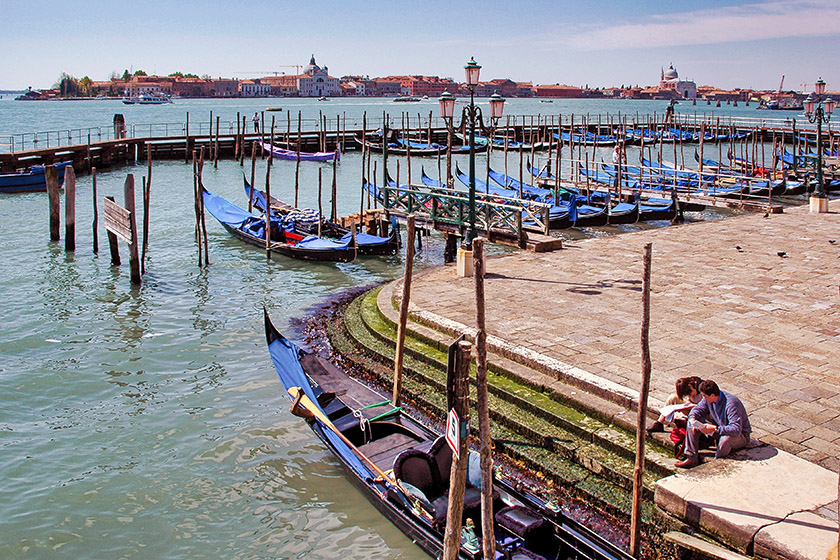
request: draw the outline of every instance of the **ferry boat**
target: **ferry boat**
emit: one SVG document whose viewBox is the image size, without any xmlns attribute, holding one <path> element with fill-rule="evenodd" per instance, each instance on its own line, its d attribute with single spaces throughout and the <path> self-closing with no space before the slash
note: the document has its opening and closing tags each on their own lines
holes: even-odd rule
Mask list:
<svg viewBox="0 0 840 560">
<path fill-rule="evenodd" d="M 156 105 L 172 103 L 171 97 L 164 93 L 160 92 L 146 92 L 134 97 L 126 97 L 122 100 L 124 104 L 133 104 Z"/>
</svg>

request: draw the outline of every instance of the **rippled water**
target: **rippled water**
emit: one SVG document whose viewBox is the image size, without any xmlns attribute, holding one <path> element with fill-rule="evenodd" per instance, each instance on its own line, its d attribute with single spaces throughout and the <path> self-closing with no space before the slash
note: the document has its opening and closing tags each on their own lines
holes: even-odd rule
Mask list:
<svg viewBox="0 0 840 560">
<path fill-rule="evenodd" d="M 77 199 L 77 252 L 66 254 L 63 242 L 50 243 L 46 194 L 0 195 L 0 357 L 0 558 L 324 558 L 421 558 L 425 555 L 381 516 L 345 479 L 341 468 L 299 419 L 291 416 L 265 349 L 261 306 L 267 306 L 281 329 L 310 306 L 348 288 L 401 276 L 402 257 L 366 258 L 347 264 L 305 263 L 277 256 L 268 262 L 263 252 L 233 239 L 208 215 L 211 267 L 199 270 L 193 232 L 191 166 L 175 161 L 154 163 L 149 258 L 142 288 L 130 286 L 125 245 L 121 248 L 126 265 L 111 268 L 103 226 L 100 222 L 100 255 L 91 254 L 92 177 L 79 176 Z M 115 112 L 129 112 L 116 102 L 14 103 L 1 100 L 2 134 L 48 130 L 55 123 L 68 127 L 107 125 Z M 266 100 L 238 100 L 229 102 L 184 101 L 131 118 L 165 123 L 185 111 L 245 112 L 266 105 Z M 241 168 L 232 161 L 205 168 L 206 188 L 242 205 Z M 339 165 L 339 214 L 351 213 L 359 207 L 359 155 L 348 154 Z M 139 187 L 145 165 L 99 171 L 99 198 L 112 194 L 120 201 L 126 173 L 134 173 Z M 272 194 L 291 201 L 294 163 L 277 161 L 272 171 Z M 303 165 L 301 205 L 317 206 L 317 164 Z M 441 246 L 433 241 L 418 257 L 418 266 L 441 263 Z M 332 103 L 330 110 L 359 113 L 361 105 Z M 323 108 L 312 101 L 294 100 L 313 115 Z M 331 165 L 323 165 L 325 194 L 331 179 Z M 259 163 L 257 185 L 264 184 L 265 166 Z M 384 101 L 369 101 L 381 112 Z"/>
</svg>

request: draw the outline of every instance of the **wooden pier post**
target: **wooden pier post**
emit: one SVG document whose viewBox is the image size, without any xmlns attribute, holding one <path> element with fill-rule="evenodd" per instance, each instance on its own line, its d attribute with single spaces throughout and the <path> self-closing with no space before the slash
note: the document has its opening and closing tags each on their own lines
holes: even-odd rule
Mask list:
<svg viewBox="0 0 840 560">
<path fill-rule="evenodd" d="M 237 112 L 237 129 L 235 141 L 234 152 L 234 159 L 239 161 L 240 149 L 241 149 L 240 142 L 241 138 L 240 137 L 241 130 L 240 129 L 240 112 Z"/>
<path fill-rule="evenodd" d="M 141 277 L 138 246 L 139 246 L 136 215 L 134 179 L 133 174 L 129 174 L 126 179 L 124 186 L 125 200 L 125 208 L 130 212 L 130 223 L 132 240 L 129 244 L 129 259 L 131 283 L 136 285 L 140 285 L 142 281 Z"/>
<path fill-rule="evenodd" d="M 203 259 L 200 232 L 200 218 L 199 213 L 200 211 L 199 198 L 203 196 L 199 187 L 198 174 L 198 166 L 196 153 L 193 151 L 193 158 L 194 194 L 195 235 L 195 237 L 198 247 L 198 263 L 200 268 L 202 267 Z"/>
<path fill-rule="evenodd" d="M 468 455 L 467 434 L 462 433 L 462 427 L 469 426 L 469 385 L 468 374 L 470 365 L 471 343 L 462 340 L 457 345 L 454 355 L 454 364 L 450 365 L 455 372 L 453 409 L 457 415 L 459 420 L 458 425 L 454 427 L 459 431 L 459 451 L 457 455 L 453 453 L 450 475 L 450 482 L 449 499 L 447 507 L 447 521 L 444 535 L 443 552 L 441 559 L 446 560 L 456 560 L 459 556 L 462 528 L 463 502 L 465 493 L 468 462 Z M 491 538 L 486 540 L 495 540 Z"/>
<path fill-rule="evenodd" d="M 479 427 L 481 479 L 481 519 L 482 535 L 494 535 L 493 499 L 492 497 L 493 477 L 492 438 L 490 428 L 489 401 L 487 373 L 487 361 L 484 278 L 485 274 L 484 239 L 476 238 L 473 242 L 473 253 L 476 303 L 476 326 L 477 330 L 475 339 L 476 351 L 476 405 Z M 484 558 L 495 558 L 495 538 L 483 539 L 483 550 Z"/>
<path fill-rule="evenodd" d="M 216 115 L 216 125 L 215 140 L 213 152 L 214 158 L 214 168 L 218 168 L 219 148 L 219 136 L 220 120 L 220 116 Z M 272 137 L 273 135 L 273 128 L 272 130 Z"/>
<path fill-rule="evenodd" d="M 257 142 L 253 140 L 252 144 L 251 157 L 251 179 L 250 183 L 252 191 L 249 194 L 249 202 L 248 211 L 252 212 L 253 208 L 254 190 L 256 188 L 255 181 L 256 151 L 257 153 Z"/>
<path fill-rule="evenodd" d="M 323 221 L 322 196 L 322 168 L 319 167 L 318 172 L 318 213 L 319 217 L 317 234 L 319 238 L 321 234 L 321 225 Z"/>
<path fill-rule="evenodd" d="M 359 218 L 360 228 L 363 221 L 365 194 L 367 190 L 366 185 L 367 178 L 365 173 L 366 169 L 365 166 L 367 154 L 366 145 L 367 132 L 366 111 L 363 114 L 362 143 L 361 154 L 362 158 L 361 171 L 361 194 Z"/>
<path fill-rule="evenodd" d="M 270 248 L 271 244 L 271 225 L 270 221 L 271 211 L 270 209 L 271 205 L 270 175 L 274 157 L 273 153 L 269 152 L 267 161 L 265 185 L 266 199 L 264 211 L 265 213 L 265 243 L 266 255 L 270 260 L 271 254 Z M 270 145 L 273 150 L 274 142 L 274 134 L 275 116 L 272 115 L 270 138 Z"/>
<path fill-rule="evenodd" d="M 91 167 L 92 179 L 92 192 L 93 214 L 92 226 L 93 248 L 93 253 L 97 255 L 99 251 L 98 234 L 98 214 L 97 191 L 97 172 L 96 167 Z"/>
<path fill-rule="evenodd" d="M 201 235 L 203 240 L 204 252 L 204 265 L 205 267 L 209 265 L 209 254 L 208 237 L 206 227 L 206 221 L 203 193 L 199 198 L 199 217 L 201 229 Z M 198 182 L 201 191 L 203 191 L 203 180 L 202 182 L 204 159 L 204 147 L 200 151 Z"/>
<path fill-rule="evenodd" d="M 141 264 L 141 274 L 145 275 L 145 264 L 148 247 L 150 215 L 150 195 L 152 175 L 152 158 L 151 145 L 147 143 L 147 161 L 148 169 L 147 176 L 143 180 L 143 225 L 142 253 Z"/>
<path fill-rule="evenodd" d="M 116 235 L 110 231 L 107 231 L 107 236 L 109 244 L 109 248 L 112 266 L 121 266 L 121 260 L 119 252 L 118 240 Z M 104 197 L 112 202 L 115 202 L 115 198 L 112 196 Z M 107 210 L 106 215 L 107 217 Z"/>
<path fill-rule="evenodd" d="M 75 252 L 75 214 L 76 206 L 75 202 L 76 194 L 76 179 L 74 170 L 71 164 L 65 168 L 65 179 L 64 183 L 65 187 L 65 250 L 71 252 Z"/>
<path fill-rule="evenodd" d="M 332 165 L 332 173 L 331 196 L 331 209 L 330 220 L 335 223 L 337 219 L 337 172 L 336 168 L 337 162 L 337 158 L 333 158 Z"/>
<path fill-rule="evenodd" d="M 402 371 L 404 354 L 405 332 L 407 322 L 410 299 L 411 284 L 413 271 L 415 223 L 415 218 L 413 214 L 409 214 L 406 219 L 406 250 L 402 296 L 400 307 L 399 322 L 397 328 L 395 357 L 394 362 L 394 374 L 392 403 L 395 407 L 400 405 L 402 380 Z"/>
<path fill-rule="evenodd" d="M 191 149 L 190 146 L 189 120 L 189 112 L 186 113 L 185 132 L 185 163 L 189 163 L 189 157 Z"/>
<path fill-rule="evenodd" d="M 58 179 L 58 173 L 54 165 L 48 165 L 45 169 L 47 190 L 49 202 L 50 238 L 51 241 L 58 241 L 60 238 L 60 199 Z"/>
<path fill-rule="evenodd" d="M 651 368 L 649 340 L 650 308 L 651 257 L 652 242 L 644 245 L 644 261 L 642 307 L 643 312 L 641 334 L 642 368 L 642 383 L 639 398 L 637 416 L 637 441 L 633 483 L 633 497 L 631 515 L 630 554 L 636 558 L 640 558 L 641 548 L 641 505 L 642 499 L 643 477 L 645 466 L 645 427 Z"/>
<path fill-rule="evenodd" d="M 294 207 L 299 208 L 299 186 L 300 164 L 301 137 L 302 127 L 302 118 L 301 111 L 298 112 L 298 121 L 297 136 L 296 149 L 297 153 L 296 158 L 295 174 L 294 199 Z"/>
</svg>

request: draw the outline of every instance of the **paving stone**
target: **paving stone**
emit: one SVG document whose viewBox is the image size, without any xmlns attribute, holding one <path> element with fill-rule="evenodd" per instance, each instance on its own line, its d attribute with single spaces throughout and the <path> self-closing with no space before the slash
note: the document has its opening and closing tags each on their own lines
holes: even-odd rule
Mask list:
<svg viewBox="0 0 840 560">
<path fill-rule="evenodd" d="M 837 523 L 810 512 L 799 512 L 791 515 L 781 521 L 762 528 L 755 537 L 755 555 L 772 560 L 824 560 L 828 558 L 831 550 L 837 546 Z"/>
</svg>

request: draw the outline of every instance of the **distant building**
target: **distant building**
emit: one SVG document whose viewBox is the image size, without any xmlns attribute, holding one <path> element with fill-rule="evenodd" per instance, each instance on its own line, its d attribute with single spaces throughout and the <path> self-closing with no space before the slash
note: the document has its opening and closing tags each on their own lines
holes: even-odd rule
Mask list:
<svg viewBox="0 0 840 560">
<path fill-rule="evenodd" d="M 535 94 L 535 89 L 532 82 L 516 82 L 516 97 L 533 97 Z"/>
<path fill-rule="evenodd" d="M 299 76 L 295 75 L 278 75 L 260 78 L 262 82 L 267 84 L 271 87 L 271 91 L 270 95 L 280 97 L 299 96 L 299 91 L 298 86 Z"/>
<path fill-rule="evenodd" d="M 172 85 L 172 93 L 181 97 L 193 97 L 191 98 L 206 97 L 212 95 L 210 92 L 212 88 L 208 81 L 204 79 L 196 77 L 181 77 L 176 79 Z M 233 92 L 233 96 L 238 93 L 238 82 L 236 88 Z"/>
<path fill-rule="evenodd" d="M 372 95 L 381 96 L 393 96 L 400 95 L 402 91 L 401 81 L 389 78 L 374 78 L 375 86 L 375 93 Z"/>
<path fill-rule="evenodd" d="M 239 81 L 234 79 L 224 79 L 220 78 L 215 80 L 211 79 L 206 81 L 209 95 L 215 97 L 234 97 L 238 94 L 239 88 Z"/>
<path fill-rule="evenodd" d="M 243 80 L 239 82 L 239 95 L 243 97 L 266 97 L 271 95 L 271 85 L 267 83 L 263 83 L 260 78 L 249 80 Z"/>
<path fill-rule="evenodd" d="M 304 71 L 298 78 L 298 87 L 299 95 L 305 97 L 340 96 L 341 90 L 338 78 L 329 76 L 327 67 L 320 68 L 315 61 L 314 55 L 312 55 L 309 64 Z"/>
<path fill-rule="evenodd" d="M 565 85 L 555 84 L 553 85 L 537 85 L 535 88 L 535 95 L 538 97 L 563 98 L 579 98 L 583 97 L 583 88 Z"/>
<path fill-rule="evenodd" d="M 661 69 L 659 87 L 660 92 L 665 93 L 659 98 L 678 98 L 689 99 L 697 97 L 697 88 L 695 82 L 680 79 L 677 71 L 671 63 L 668 70 Z"/>
<path fill-rule="evenodd" d="M 402 76 L 388 76 L 381 79 L 385 82 L 397 82 L 401 85 L 397 94 L 419 97 L 425 96 L 432 97 L 440 96 L 445 91 L 449 91 L 453 93 L 457 86 L 450 78 L 440 78 L 436 76 L 408 75 Z M 389 95 L 386 93 L 381 93 L 381 95 Z"/>
</svg>

